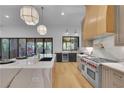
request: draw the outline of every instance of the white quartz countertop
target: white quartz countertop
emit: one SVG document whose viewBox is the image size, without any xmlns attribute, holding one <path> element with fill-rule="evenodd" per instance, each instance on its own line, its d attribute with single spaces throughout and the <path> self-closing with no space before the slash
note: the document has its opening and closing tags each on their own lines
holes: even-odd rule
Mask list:
<svg viewBox="0 0 124 93">
<path fill-rule="evenodd" d="M 0 68 L 52 68 L 53 67 L 56 56 L 55 54 L 48 54 L 50 55 L 46 54 L 48 55 L 40 55 L 42 59 L 43 56 L 52 57 L 52 60 L 50 61 L 39 61 L 37 56 L 31 57 L 26 58 L 28 59 L 21 59 L 23 60 L 19 59 L 21 60 L 15 60 L 17 61 L 13 63 L 0 65 Z"/>
<path fill-rule="evenodd" d="M 117 70 L 124 73 L 124 62 L 119 62 L 121 63 L 102 63 L 102 65 L 109 67 L 115 70 Z"/>
</svg>

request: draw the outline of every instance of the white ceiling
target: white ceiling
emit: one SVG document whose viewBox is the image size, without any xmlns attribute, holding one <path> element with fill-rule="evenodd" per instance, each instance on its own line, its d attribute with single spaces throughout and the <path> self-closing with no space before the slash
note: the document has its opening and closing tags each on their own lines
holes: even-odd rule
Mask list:
<svg viewBox="0 0 124 93">
<path fill-rule="evenodd" d="M 59 6 L 61 5 L 46 5 L 48 6 L 43 6 L 44 7 L 44 23 L 48 26 L 79 26 L 83 17 L 85 13 L 85 6 L 81 6 L 75 5 L 77 6 L 73 5 L 75 6 L 69 5 L 67 6 L 63 5 Z M 21 20 L 19 14 L 20 16 L 20 8 L 23 6 L 17 5 L 10 5 L 5 6 L 1 5 L 0 8 L 0 26 L 15 26 L 26 27 L 27 25 Z M 41 8 L 42 6 L 38 6 L 40 5 L 36 6 L 33 6 L 36 8 L 40 15 L 42 15 Z M 40 24 L 42 24 L 42 16 L 40 16 Z M 63 16 L 61 16 L 61 12 L 63 12 L 66 14 Z M 7 15 L 11 17 L 8 19 L 4 16 Z"/>
</svg>

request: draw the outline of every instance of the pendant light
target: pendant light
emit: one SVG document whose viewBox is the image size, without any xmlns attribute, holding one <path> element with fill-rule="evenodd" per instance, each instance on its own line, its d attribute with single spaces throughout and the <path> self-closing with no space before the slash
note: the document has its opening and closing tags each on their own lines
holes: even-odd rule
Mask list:
<svg viewBox="0 0 124 93">
<path fill-rule="evenodd" d="M 36 25 L 39 21 L 39 15 L 36 9 L 32 6 L 23 6 L 20 10 L 20 18 L 28 25 Z"/>
<path fill-rule="evenodd" d="M 45 25 L 43 23 L 41 26 L 40 24 L 37 28 L 37 32 L 41 35 L 45 35 L 47 33 L 47 29 Z M 43 20 L 43 9 L 45 8 L 41 7 L 42 11 L 42 22 Z"/>
<path fill-rule="evenodd" d="M 69 35 L 69 32 L 67 27 L 65 34 L 65 35 Z"/>
<path fill-rule="evenodd" d="M 78 33 L 76 29 L 75 30 L 74 35 L 77 36 L 78 36 Z"/>
</svg>

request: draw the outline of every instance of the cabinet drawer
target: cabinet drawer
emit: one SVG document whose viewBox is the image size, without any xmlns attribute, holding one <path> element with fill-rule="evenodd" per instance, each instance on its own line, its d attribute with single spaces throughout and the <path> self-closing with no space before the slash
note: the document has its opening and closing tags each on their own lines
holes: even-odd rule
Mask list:
<svg viewBox="0 0 124 93">
<path fill-rule="evenodd" d="M 121 73 L 116 71 L 113 71 L 112 75 L 113 73 L 113 79 L 112 84 L 113 82 L 113 87 L 121 88 L 124 87 L 124 74 Z"/>
<path fill-rule="evenodd" d="M 113 78 L 116 79 L 124 81 L 124 74 L 120 73 L 121 72 L 114 71 L 113 74 Z"/>
</svg>

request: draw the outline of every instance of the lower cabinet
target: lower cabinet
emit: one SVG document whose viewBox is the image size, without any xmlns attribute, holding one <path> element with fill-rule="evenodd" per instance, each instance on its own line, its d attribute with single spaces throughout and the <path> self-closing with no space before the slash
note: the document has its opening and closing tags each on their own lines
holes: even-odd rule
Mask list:
<svg viewBox="0 0 124 93">
<path fill-rule="evenodd" d="M 77 62 L 77 53 L 66 53 L 66 55 L 65 55 L 65 53 L 56 53 L 56 60 L 57 62 Z M 65 60 L 67 60 L 65 61 Z M 67 56 L 66 56 L 67 55 Z"/>
<path fill-rule="evenodd" d="M 108 67 L 102 66 L 102 82 L 101 80 L 102 84 L 102 87 L 105 88 L 105 87 L 108 88 L 112 86 L 111 83 L 111 74 L 110 76 L 111 71 Z"/>
<path fill-rule="evenodd" d="M 56 53 L 56 61 L 58 62 L 62 62 L 62 53 Z"/>
<path fill-rule="evenodd" d="M 112 73 L 112 77 L 113 75 L 112 80 L 112 87 L 117 88 L 124 88 L 124 74 L 120 72 L 116 71 L 113 70 Z"/>
<path fill-rule="evenodd" d="M 118 71 L 105 66 L 102 66 L 102 81 L 100 82 L 102 82 L 101 86 L 104 88 L 124 88 L 124 73 Z"/>
<path fill-rule="evenodd" d="M 69 62 L 76 62 L 77 60 L 77 54 L 75 53 L 69 53 Z"/>
</svg>

